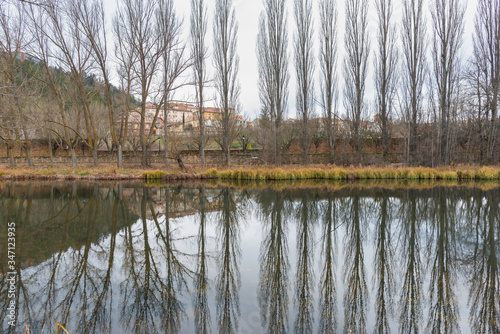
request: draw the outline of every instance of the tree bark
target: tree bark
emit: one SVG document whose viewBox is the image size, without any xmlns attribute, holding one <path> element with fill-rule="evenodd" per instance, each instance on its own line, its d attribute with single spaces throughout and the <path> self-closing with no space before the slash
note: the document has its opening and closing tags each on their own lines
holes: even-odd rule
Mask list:
<svg viewBox="0 0 500 334">
<path fill-rule="evenodd" d="M 117 149 L 117 167 L 120 168 L 123 166 L 123 157 L 122 146 L 119 142 L 118 144 Z"/>
</svg>

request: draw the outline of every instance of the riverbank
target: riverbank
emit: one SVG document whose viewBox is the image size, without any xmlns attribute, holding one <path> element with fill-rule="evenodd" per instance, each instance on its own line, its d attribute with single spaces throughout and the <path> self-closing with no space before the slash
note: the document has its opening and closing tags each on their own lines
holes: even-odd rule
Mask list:
<svg viewBox="0 0 500 334">
<path fill-rule="evenodd" d="M 418 167 L 351 167 L 345 168 L 334 166 L 317 165 L 319 166 L 293 166 L 246 168 L 201 168 L 185 171 L 173 168 L 168 170 L 133 168 L 98 167 L 92 168 L 38 168 L 4 169 L 0 170 L 0 180 L 141 180 L 148 181 L 159 180 L 163 181 L 211 179 L 216 180 L 274 181 L 315 180 L 481 180 L 500 181 L 500 167 L 491 167 L 465 166 L 432 168 Z"/>
</svg>

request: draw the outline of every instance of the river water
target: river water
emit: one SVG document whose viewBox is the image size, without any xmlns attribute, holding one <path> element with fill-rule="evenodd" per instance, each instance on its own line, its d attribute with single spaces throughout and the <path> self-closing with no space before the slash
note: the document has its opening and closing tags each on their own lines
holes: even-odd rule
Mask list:
<svg viewBox="0 0 500 334">
<path fill-rule="evenodd" d="M 367 183 L 209 184 L 147 185 L 135 183 L 76 183 L 0 183 L 0 252 L 0 308 L 2 333 L 20 333 L 26 324 L 33 333 L 52 332 L 58 321 L 71 333 L 396 333 L 500 333 L 500 278 L 499 274 L 500 236 L 500 188 L 499 184 Z M 8 326 L 6 315 L 11 301 L 8 297 L 7 224 L 12 222 L 16 225 L 15 296 L 17 327 Z"/>
</svg>

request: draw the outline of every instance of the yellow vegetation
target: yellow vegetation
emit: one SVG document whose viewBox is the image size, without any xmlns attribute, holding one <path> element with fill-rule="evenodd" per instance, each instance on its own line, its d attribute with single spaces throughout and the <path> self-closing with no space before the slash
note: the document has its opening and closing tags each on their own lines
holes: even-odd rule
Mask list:
<svg viewBox="0 0 500 334">
<path fill-rule="evenodd" d="M 445 169 L 441 168 L 437 169 L 421 167 L 409 168 L 384 168 L 376 167 L 354 168 L 341 168 L 333 166 L 324 166 L 326 167 L 280 168 L 256 169 L 244 168 L 240 168 L 220 170 L 212 169 L 197 174 L 204 175 L 209 179 L 230 180 L 267 181 L 272 181 L 277 180 L 281 181 L 308 180 L 500 180 L 500 168 L 484 167 L 466 167 L 454 169 Z"/>
<path fill-rule="evenodd" d="M 315 166 L 299 167 L 295 166 L 219 169 L 199 169 L 188 173 L 174 169 L 164 170 L 160 169 L 154 170 L 135 168 L 130 169 L 111 167 L 81 168 L 42 168 L 10 169 L 0 170 L 0 179 L 9 180 L 72 180 L 76 179 L 97 180 L 116 180 L 139 179 L 148 181 L 161 180 L 165 181 L 206 179 L 219 180 L 268 181 L 326 180 L 451 180 L 455 181 L 470 180 L 500 180 L 500 167 L 485 167 L 463 166 L 451 168 L 401 167 L 397 168 L 387 167 L 351 167 L 345 168 L 334 166 Z"/>
</svg>

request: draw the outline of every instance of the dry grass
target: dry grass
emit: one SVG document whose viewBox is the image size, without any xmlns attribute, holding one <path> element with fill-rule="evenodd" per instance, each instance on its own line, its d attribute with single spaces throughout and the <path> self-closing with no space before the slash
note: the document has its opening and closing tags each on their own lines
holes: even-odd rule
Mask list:
<svg viewBox="0 0 500 334">
<path fill-rule="evenodd" d="M 143 179 L 143 174 L 144 170 L 136 169 L 120 169 L 112 167 L 97 167 L 95 168 L 32 168 L 8 169 L 0 170 L 0 179 L 9 180 L 74 180 L 78 179 L 95 180 L 118 180 L 139 179 Z"/>
<path fill-rule="evenodd" d="M 221 170 L 211 169 L 204 172 L 210 179 L 231 180 L 266 181 L 325 180 L 500 180 L 500 168 L 496 167 L 477 167 L 465 166 L 452 169 L 440 168 L 435 169 L 431 168 L 418 167 L 412 168 L 387 168 L 373 167 L 357 168 L 353 167 L 347 168 L 341 168 L 333 166 L 322 166 L 318 167 L 311 167 L 295 168 L 291 167 L 279 168 L 257 169 L 241 168 Z"/>
<path fill-rule="evenodd" d="M 159 180 L 164 181 L 210 179 L 217 180 L 272 181 L 323 180 L 449 180 L 453 181 L 472 180 L 500 180 L 500 167 L 485 167 L 463 166 L 448 168 L 443 167 L 439 168 L 411 167 L 394 168 L 378 167 L 355 167 L 343 168 L 335 166 L 322 166 L 297 167 L 293 166 L 249 168 L 215 169 L 200 169 L 187 173 L 176 169 L 166 170 L 153 170 L 137 168 L 121 169 L 113 167 L 79 168 L 40 168 L 8 169 L 0 170 L 0 179 L 9 180 L 73 180 L 77 179 L 90 180 L 144 180 L 148 181 Z"/>
</svg>

